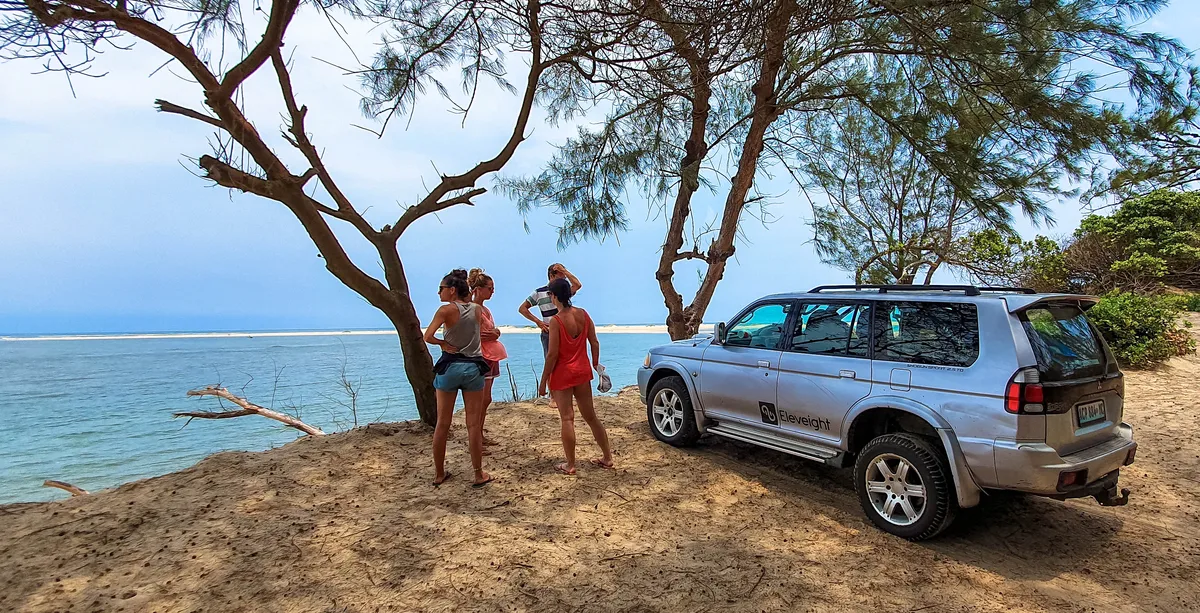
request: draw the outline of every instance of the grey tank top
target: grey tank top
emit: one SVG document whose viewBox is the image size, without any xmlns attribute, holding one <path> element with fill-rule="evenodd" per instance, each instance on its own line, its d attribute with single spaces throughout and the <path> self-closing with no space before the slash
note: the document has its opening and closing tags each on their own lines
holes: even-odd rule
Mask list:
<svg viewBox="0 0 1200 613">
<path fill-rule="evenodd" d="M 459 321 L 452 326 L 446 325 L 443 337 L 446 342 L 459 349 L 458 354 L 468 357 L 481 357 L 480 329 L 478 305 L 474 303 L 452 303 L 459 309 Z"/>
</svg>

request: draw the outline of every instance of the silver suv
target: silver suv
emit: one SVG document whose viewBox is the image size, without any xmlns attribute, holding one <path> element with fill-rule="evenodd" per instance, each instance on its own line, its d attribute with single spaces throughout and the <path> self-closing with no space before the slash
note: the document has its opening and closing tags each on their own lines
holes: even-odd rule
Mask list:
<svg viewBox="0 0 1200 613">
<path fill-rule="evenodd" d="M 1116 492 L 1120 467 L 1133 463 L 1136 450 L 1131 427 L 1122 422 L 1124 381 L 1112 352 L 1084 314 L 1097 298 L 1063 294 L 1035 294 L 1032 290 L 965 286 L 822 286 L 805 293 L 771 295 L 754 302 L 712 334 L 652 348 L 637 378 L 654 436 L 674 446 L 691 445 L 705 432 L 840 467 L 853 466 L 856 490 L 864 511 L 880 529 L 914 541 L 934 537 L 951 523 L 957 509 L 975 506 L 987 490 L 1013 490 L 1063 499 L 1093 495 L 1101 505 L 1125 505 L 1129 491 Z"/>
</svg>

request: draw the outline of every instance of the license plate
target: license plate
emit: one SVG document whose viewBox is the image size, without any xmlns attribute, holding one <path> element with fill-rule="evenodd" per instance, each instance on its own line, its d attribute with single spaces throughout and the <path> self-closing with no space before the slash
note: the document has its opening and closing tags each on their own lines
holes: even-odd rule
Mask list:
<svg viewBox="0 0 1200 613">
<path fill-rule="evenodd" d="M 1081 404 L 1076 406 L 1076 411 L 1078 423 L 1081 427 L 1094 423 L 1100 422 L 1106 419 L 1106 413 L 1103 400 L 1090 402 Z"/>
</svg>

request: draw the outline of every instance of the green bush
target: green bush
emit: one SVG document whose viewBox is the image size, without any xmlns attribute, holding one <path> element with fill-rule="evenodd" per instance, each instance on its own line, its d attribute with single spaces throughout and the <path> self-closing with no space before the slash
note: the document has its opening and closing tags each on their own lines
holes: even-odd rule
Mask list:
<svg viewBox="0 0 1200 613">
<path fill-rule="evenodd" d="M 1190 312 L 1200 312 L 1200 293 L 1193 293 L 1185 296 L 1184 301 L 1183 308 Z"/>
<path fill-rule="evenodd" d="M 1179 300 L 1161 296 L 1148 296 L 1118 291 L 1108 293 L 1088 311 L 1088 317 L 1101 332 L 1121 363 L 1136 368 L 1149 368 L 1174 356 L 1190 354 L 1196 352 L 1196 343 L 1189 330 L 1190 324 L 1180 321 L 1181 306 Z"/>
<path fill-rule="evenodd" d="M 1075 235 L 1077 245 L 1086 237 L 1095 243 L 1081 255 L 1089 256 L 1086 268 L 1092 268 L 1093 284 L 1108 288 L 1151 290 L 1160 289 L 1162 284 L 1177 285 L 1190 280 L 1192 275 L 1200 266 L 1200 192 L 1179 192 L 1160 190 L 1125 203 L 1109 216 L 1092 215 L 1083 219 Z"/>
</svg>

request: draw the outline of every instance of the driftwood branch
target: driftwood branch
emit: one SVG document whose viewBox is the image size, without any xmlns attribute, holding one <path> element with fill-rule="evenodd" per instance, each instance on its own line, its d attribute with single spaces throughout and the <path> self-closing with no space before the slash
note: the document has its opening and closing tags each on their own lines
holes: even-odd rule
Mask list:
<svg viewBox="0 0 1200 613">
<path fill-rule="evenodd" d="M 216 419 L 232 418 L 256 414 L 281 422 L 288 426 L 302 431 L 309 435 L 318 436 L 325 435 L 323 431 L 289 415 L 256 405 L 243 398 L 234 395 L 224 388 L 211 386 L 201 389 L 188 391 L 187 396 L 192 397 L 215 396 L 239 406 L 242 410 L 181 412 L 172 414 L 174 418 L 185 417 L 189 418 Z"/>
<path fill-rule="evenodd" d="M 73 497 L 87 495 L 90 493 L 69 483 L 55 480 L 46 480 L 43 484 L 44 487 L 58 488 L 69 492 Z"/>
</svg>

